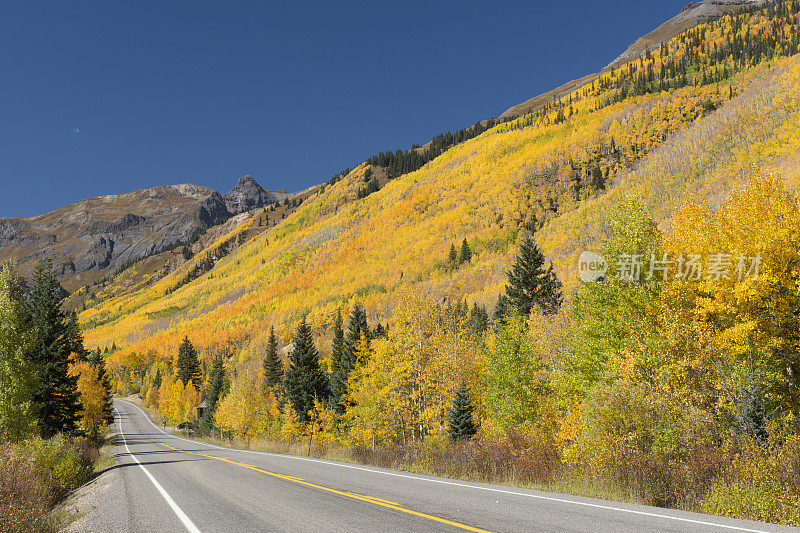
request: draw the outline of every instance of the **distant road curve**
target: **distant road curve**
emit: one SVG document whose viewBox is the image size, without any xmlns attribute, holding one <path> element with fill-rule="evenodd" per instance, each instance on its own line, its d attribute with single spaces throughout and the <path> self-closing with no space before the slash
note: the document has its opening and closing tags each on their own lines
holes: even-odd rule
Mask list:
<svg viewBox="0 0 800 533">
<path fill-rule="evenodd" d="M 115 398 L 115 430 L 118 436 L 116 475 L 120 477 L 85 529 L 113 526 L 115 531 L 133 532 L 170 531 L 210 532 L 277 531 L 367 531 L 580 532 L 766 532 L 799 531 L 793 528 L 666 509 L 414 474 L 406 472 L 303 457 L 233 449 L 192 441 L 163 432 L 136 404 Z"/>
</svg>

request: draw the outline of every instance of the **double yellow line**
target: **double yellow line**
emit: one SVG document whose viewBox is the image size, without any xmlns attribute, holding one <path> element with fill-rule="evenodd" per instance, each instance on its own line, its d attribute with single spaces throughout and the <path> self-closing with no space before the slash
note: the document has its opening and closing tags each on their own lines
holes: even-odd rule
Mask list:
<svg viewBox="0 0 800 533">
<path fill-rule="evenodd" d="M 157 441 L 151 438 L 152 441 L 174 451 L 220 461 L 228 463 L 274 477 L 302 485 L 373 504 L 455 527 L 460 529 L 477 533 L 490 533 L 487 531 L 464 524 L 415 511 L 401 506 L 397 503 L 382 499 L 339 490 L 312 483 L 298 477 L 280 474 L 264 470 L 252 465 L 235 461 L 225 458 L 181 449 L 162 442 Z M 135 421 L 133 422 L 143 435 L 144 432 Z"/>
</svg>

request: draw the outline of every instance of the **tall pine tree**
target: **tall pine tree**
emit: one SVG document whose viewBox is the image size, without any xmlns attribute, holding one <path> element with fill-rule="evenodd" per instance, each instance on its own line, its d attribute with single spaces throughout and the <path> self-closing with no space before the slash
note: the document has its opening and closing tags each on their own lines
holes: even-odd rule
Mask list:
<svg viewBox="0 0 800 533">
<path fill-rule="evenodd" d="M 330 397 L 330 402 L 339 413 L 343 412 L 344 408 L 340 403 L 347 390 L 347 375 L 349 371 L 345 367 L 345 351 L 346 347 L 341 310 L 339 310 L 334 323 L 333 332 L 333 339 L 331 360 Z"/>
<path fill-rule="evenodd" d="M 450 268 L 455 269 L 458 265 L 458 254 L 454 245 L 452 244 L 448 255 L 448 259 Z"/>
<path fill-rule="evenodd" d="M 472 330 L 479 334 L 483 333 L 488 328 L 489 320 L 488 314 L 485 308 L 474 303 L 473 307 L 470 312 L 468 324 Z"/>
<path fill-rule="evenodd" d="M 112 390 L 108 378 L 105 366 L 105 359 L 98 347 L 94 353 L 96 356 L 96 359 L 90 358 L 89 362 L 97 370 L 98 376 L 98 380 L 104 388 L 104 395 L 102 412 L 108 424 L 113 423 L 114 418 L 113 409 Z"/>
<path fill-rule="evenodd" d="M 198 425 L 198 432 L 202 435 L 206 435 L 210 434 L 214 426 L 214 416 L 219 402 L 223 393 L 225 376 L 224 361 L 223 356 L 217 356 L 214 360 L 211 372 L 211 384 L 205 398 L 206 405 Z"/>
<path fill-rule="evenodd" d="M 24 280 L 15 271 L 10 262 L 5 262 L 0 269 L 0 441 L 9 442 L 20 442 L 32 436 L 37 430 L 34 397 L 37 388 L 36 369 L 29 356 L 31 338 L 24 303 Z"/>
<path fill-rule="evenodd" d="M 77 385 L 78 376 L 69 376 L 69 361 L 72 354 L 84 354 L 82 340 L 74 313 L 65 313 L 62 308 L 62 289 L 51 272 L 49 262 L 42 262 L 37 266 L 27 302 L 28 314 L 33 334 L 30 357 L 38 371 L 38 387 L 33 397 L 38 409 L 38 425 L 42 436 L 47 439 L 60 432 L 76 434 L 81 407 Z"/>
<path fill-rule="evenodd" d="M 284 371 L 283 364 L 278 354 L 277 347 L 277 340 L 273 325 L 271 328 L 267 346 L 266 354 L 263 361 L 264 377 L 264 388 L 277 392 L 277 386 L 282 383 Z"/>
<path fill-rule="evenodd" d="M 510 304 L 516 307 L 519 313 L 524 317 L 528 316 L 536 306 L 545 314 L 553 314 L 557 312 L 562 302 L 561 284 L 554 273 L 552 263 L 545 269 L 545 257 L 532 238 L 528 236 L 522 243 L 515 263 L 508 273 L 509 284 L 506 288 L 506 295 Z"/>
<path fill-rule="evenodd" d="M 201 387 L 202 376 L 197 352 L 190 340 L 185 336 L 179 347 L 177 366 L 177 372 L 178 378 L 182 381 L 185 387 L 191 380 L 197 390 Z"/>
<path fill-rule="evenodd" d="M 477 433 L 478 427 L 474 420 L 473 413 L 474 409 L 466 379 L 462 378 L 460 385 L 454 396 L 453 403 L 449 416 L 448 434 L 453 440 L 462 439 L 468 439 Z"/>
<path fill-rule="evenodd" d="M 498 295 L 498 299 L 495 305 L 492 317 L 494 324 L 498 325 L 502 323 L 510 305 L 511 305 L 506 295 L 502 293 Z"/>
<path fill-rule="evenodd" d="M 472 257 L 472 252 L 465 237 L 464 237 L 461 248 L 459 258 L 459 263 L 470 262 Z"/>
<path fill-rule="evenodd" d="M 339 403 L 347 390 L 347 382 L 349 374 L 358 364 L 363 364 L 364 361 L 359 361 L 356 346 L 362 338 L 366 339 L 368 345 L 372 335 L 368 324 L 366 311 L 360 303 L 356 303 L 351 311 L 348 320 L 348 329 L 344 339 L 341 354 L 333 370 L 332 380 L 335 388 L 335 398 L 332 393 L 331 402 L 337 406 L 337 411 L 342 412 L 343 408 Z"/>
<path fill-rule="evenodd" d="M 305 422 L 309 421 L 309 413 L 314 407 L 314 400 L 328 401 L 329 384 L 327 375 L 321 370 L 318 352 L 314 345 L 312 334 L 304 316 L 298 327 L 294 341 L 294 347 L 284 379 L 284 394 L 301 421 Z"/>
</svg>

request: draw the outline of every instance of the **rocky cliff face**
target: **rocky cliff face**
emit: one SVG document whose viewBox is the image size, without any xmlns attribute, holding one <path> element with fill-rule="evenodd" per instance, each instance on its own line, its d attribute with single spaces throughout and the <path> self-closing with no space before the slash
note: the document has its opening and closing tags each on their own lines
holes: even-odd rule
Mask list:
<svg viewBox="0 0 800 533">
<path fill-rule="evenodd" d="M 267 205 L 275 203 L 279 200 L 278 195 L 272 192 L 264 190 L 249 174 L 239 178 L 237 185 L 230 191 L 222 195 L 228 210 L 233 214 L 237 214 Z"/>
<path fill-rule="evenodd" d="M 29 273 L 40 259 L 50 259 L 54 272 L 61 277 L 62 286 L 71 291 L 83 285 L 101 279 L 121 266 L 182 241 L 188 241 L 196 230 L 209 227 L 232 216 L 222 195 L 211 189 L 189 184 L 143 189 L 126 194 L 103 196 L 79 201 L 49 213 L 29 218 L 0 218 L 0 258 L 14 260 L 23 273 Z M 240 205 L 255 205 L 256 200 L 244 195 Z"/>
</svg>

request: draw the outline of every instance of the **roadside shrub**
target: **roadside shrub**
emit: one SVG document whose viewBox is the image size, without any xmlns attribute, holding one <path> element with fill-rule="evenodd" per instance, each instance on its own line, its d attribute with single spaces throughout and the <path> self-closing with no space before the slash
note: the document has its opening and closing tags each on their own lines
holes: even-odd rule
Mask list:
<svg viewBox="0 0 800 533">
<path fill-rule="evenodd" d="M 463 442 L 453 442 L 445 438 L 439 439 L 431 437 L 422 442 L 404 444 L 390 444 L 373 448 L 365 446 L 354 446 L 351 451 L 353 458 L 358 462 L 382 467 L 410 469 L 436 475 L 480 481 L 507 482 L 523 484 L 544 484 L 552 482 L 562 473 L 562 463 L 556 443 L 550 440 L 535 437 L 531 432 L 519 430 L 499 439 L 481 432 L 473 439 Z"/>
<path fill-rule="evenodd" d="M 59 434 L 49 439 L 36 438 L 26 441 L 25 447 L 30 454 L 32 463 L 51 486 L 55 497 L 60 498 L 89 480 L 93 472 L 93 453 L 95 453 L 89 445 L 80 441 L 74 441 Z"/>
<path fill-rule="evenodd" d="M 800 526 L 800 437 L 794 436 L 781 440 L 774 438 L 765 443 L 754 440 L 743 441 L 737 445 L 733 459 L 708 493 L 701 506 L 703 512 L 738 518 Z"/>
<path fill-rule="evenodd" d="M 20 450 L 8 445 L 0 445 L 0 533 L 9 533 L 30 532 L 34 533 L 55 531 L 55 527 L 48 514 L 53 495 L 47 483 Z"/>
<path fill-rule="evenodd" d="M 709 414 L 689 404 L 682 404 L 657 390 L 647 383 L 636 383 L 626 380 L 618 380 L 614 382 L 597 384 L 590 392 L 584 406 L 584 427 L 576 443 L 565 453 L 571 462 L 604 481 L 612 483 L 639 501 L 650 505 L 696 509 L 707 491 L 727 463 L 726 454 L 715 437 L 715 425 Z"/>
</svg>

